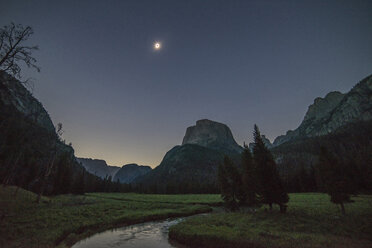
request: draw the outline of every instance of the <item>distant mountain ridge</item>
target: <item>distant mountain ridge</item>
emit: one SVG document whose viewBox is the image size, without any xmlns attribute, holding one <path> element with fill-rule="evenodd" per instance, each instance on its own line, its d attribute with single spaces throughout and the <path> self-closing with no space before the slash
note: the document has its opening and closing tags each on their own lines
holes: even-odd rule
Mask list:
<svg viewBox="0 0 372 248">
<path fill-rule="evenodd" d="M 99 159 L 83 158 L 77 158 L 77 161 L 80 162 L 87 171 L 103 179 L 110 176 L 113 178 L 118 170 L 120 169 L 120 167 L 107 165 L 106 161 L 104 160 Z"/>
<path fill-rule="evenodd" d="M 152 170 L 153 169 L 149 166 L 139 165 L 133 163 L 131 164 L 127 164 L 120 168 L 115 174 L 113 181 L 118 181 L 121 183 L 132 183 L 137 177 L 142 176 L 146 174 Z"/>
<path fill-rule="evenodd" d="M 319 97 L 315 99 L 313 104 L 309 106 L 308 110 L 305 115 L 304 119 L 297 129 L 288 131 L 285 135 L 278 136 L 273 143 L 274 146 L 278 146 L 286 142 L 297 139 L 302 138 L 326 135 L 331 133 L 340 127 L 353 122 L 372 120 L 372 75 L 370 75 L 354 86 L 348 93 L 344 94 L 336 91 L 328 93 L 323 99 Z"/>
</svg>

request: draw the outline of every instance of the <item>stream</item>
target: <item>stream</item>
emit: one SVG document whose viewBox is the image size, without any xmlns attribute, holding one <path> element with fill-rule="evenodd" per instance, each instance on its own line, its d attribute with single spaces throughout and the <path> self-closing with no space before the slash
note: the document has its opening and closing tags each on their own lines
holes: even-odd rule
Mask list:
<svg viewBox="0 0 372 248">
<path fill-rule="evenodd" d="M 109 230 L 95 234 L 88 238 L 81 240 L 71 247 L 74 248 L 108 248 L 114 247 L 137 248 L 166 248 L 170 247 L 185 248 L 186 246 L 170 241 L 168 238 L 169 227 L 178 223 L 188 217 L 171 219 L 159 221 L 155 221 L 142 223 Z"/>
</svg>

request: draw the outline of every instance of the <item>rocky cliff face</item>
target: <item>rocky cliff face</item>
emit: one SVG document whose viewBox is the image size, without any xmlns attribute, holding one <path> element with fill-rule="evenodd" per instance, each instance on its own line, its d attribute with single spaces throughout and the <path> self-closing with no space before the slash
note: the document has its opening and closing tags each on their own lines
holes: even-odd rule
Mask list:
<svg viewBox="0 0 372 248">
<path fill-rule="evenodd" d="M 234 139 L 230 129 L 224 124 L 209 120 L 204 119 L 197 121 L 195 126 L 188 127 L 185 135 L 183 139 L 182 145 L 189 144 L 193 144 L 209 148 L 218 150 L 222 150 L 236 152 L 241 152 L 243 148 L 239 146 Z"/>
<path fill-rule="evenodd" d="M 80 162 L 87 171 L 99 177 L 103 178 L 111 176 L 113 179 L 118 169 L 119 171 L 120 167 L 107 165 L 106 161 L 105 160 L 86 158 L 77 158 L 77 161 Z"/>
<path fill-rule="evenodd" d="M 218 188 L 216 182 L 218 165 L 223 161 L 224 155 L 228 155 L 238 164 L 240 161 L 240 155 L 242 148 L 235 141 L 230 130 L 226 125 L 216 122 L 208 120 L 198 120 L 196 126 L 188 127 L 181 146 L 176 146 L 166 153 L 160 165 L 145 175 L 137 178 L 134 182 L 145 186 L 147 185 L 152 192 L 163 193 L 205 193 L 218 192 Z"/>
<path fill-rule="evenodd" d="M 0 104 L 7 106 L 13 106 L 27 118 L 31 119 L 38 124 L 44 128 L 48 129 L 50 131 L 54 131 L 54 126 L 48 114 L 40 102 L 35 98 L 32 95 L 18 80 L 8 74 L 4 72 L 0 71 Z"/>
<path fill-rule="evenodd" d="M 118 179 L 120 183 L 130 183 L 138 177 L 146 174 L 152 170 L 151 167 L 147 166 L 140 165 L 134 164 L 127 164 L 118 170 L 114 177 L 114 179 L 115 183 Z"/>
<path fill-rule="evenodd" d="M 288 131 L 286 135 L 283 135 L 276 138 L 273 144 L 277 146 L 286 142 L 300 138 L 304 138 L 325 135 L 334 131 L 338 128 L 349 123 L 361 121 L 372 120 L 372 74 L 353 87 L 346 95 L 339 92 L 333 92 L 329 93 L 323 98 L 316 98 L 313 104 L 309 106 L 307 113 L 305 115 L 304 119 L 298 128 L 292 131 Z"/>
<path fill-rule="evenodd" d="M 50 135 L 55 137 L 58 141 L 56 142 L 57 150 L 73 154 L 74 152 L 73 148 L 60 140 L 57 137 L 54 125 L 48 113 L 43 106 L 29 91 L 20 81 L 5 72 L 0 70 L 0 112 L 3 112 L 0 118 L 0 122 L 9 122 L 16 121 L 18 124 L 25 120 L 35 124 L 39 127 L 47 131 Z M 29 127 L 31 130 L 19 130 L 19 132 L 29 135 L 32 133 L 38 133 L 34 127 Z M 10 118 L 9 113 L 4 113 L 11 109 L 12 114 L 18 113 L 18 119 L 15 120 Z M 6 134 L 7 130 L 0 130 L 0 141 Z M 43 144 L 45 148 L 48 144 Z M 18 142 L 24 143 L 22 140 Z M 14 127 L 15 125 L 9 124 Z M 32 138 L 36 140 L 36 137 Z"/>
</svg>

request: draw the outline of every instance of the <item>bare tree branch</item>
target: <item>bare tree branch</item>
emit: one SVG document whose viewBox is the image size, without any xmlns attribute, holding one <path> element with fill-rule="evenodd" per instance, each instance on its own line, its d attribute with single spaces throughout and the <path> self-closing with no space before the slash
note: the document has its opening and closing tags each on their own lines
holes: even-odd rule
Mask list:
<svg viewBox="0 0 372 248">
<path fill-rule="evenodd" d="M 24 27 L 20 24 L 16 25 L 12 22 L 11 24 L 0 29 L 0 69 L 9 73 L 19 78 L 21 77 L 20 75 L 21 71 L 20 62 L 25 63 L 27 67 L 31 67 L 35 69 L 40 73 L 40 68 L 36 64 L 37 60 L 33 57 L 32 58 L 32 53 L 34 50 L 38 50 L 38 46 L 29 46 L 24 44 L 32 35 L 34 30 L 29 26 Z"/>
</svg>

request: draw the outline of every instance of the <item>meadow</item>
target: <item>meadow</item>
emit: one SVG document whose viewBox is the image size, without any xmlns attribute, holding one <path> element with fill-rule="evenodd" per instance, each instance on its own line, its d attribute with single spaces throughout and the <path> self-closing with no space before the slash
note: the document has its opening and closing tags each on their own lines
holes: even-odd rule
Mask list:
<svg viewBox="0 0 372 248">
<path fill-rule="evenodd" d="M 43 197 L 40 204 L 35 203 L 36 195 L 31 192 L 20 189 L 15 197 L 16 188 L 11 186 L 6 187 L 0 186 L 0 247 L 69 247 L 77 241 L 94 233 L 116 227 L 149 221 L 181 216 L 186 216 L 211 211 L 210 207 L 205 204 L 214 205 L 220 203 L 219 195 L 149 195 L 129 193 L 95 193 L 82 195 L 61 195 L 53 197 Z"/>
<path fill-rule="evenodd" d="M 83 195 L 62 195 L 51 197 L 43 197 L 40 204 L 35 203 L 36 195 L 31 192 L 20 189 L 15 197 L 16 188 L 11 186 L 6 187 L 0 186 L 0 247 L 69 247 L 79 240 L 101 231 L 121 226 L 173 217 L 186 216 L 204 212 L 210 212 L 213 206 L 222 205 L 220 195 L 201 195 L 197 194 L 179 195 L 162 195 L 127 193 L 90 193 Z M 265 205 L 257 209 L 245 208 L 233 213 L 220 210 L 207 215 L 192 217 L 170 228 L 170 238 L 182 243 L 192 246 L 219 247 L 359 247 L 372 247 L 372 196 L 361 196 L 353 197 L 354 203 L 346 205 L 346 216 L 342 216 L 338 206 L 330 202 L 328 195 L 315 193 L 305 193 L 303 194 L 290 194 L 287 214 L 281 214 L 276 206 L 271 213 Z"/>
<path fill-rule="evenodd" d="M 170 228 L 170 238 L 182 243 L 192 246 L 215 247 L 311 247 L 372 247 L 372 196 L 361 196 L 353 197 L 354 203 L 346 204 L 346 216 L 341 216 L 339 206 L 331 203 L 327 194 L 305 193 L 303 194 L 290 194 L 290 200 L 288 206 L 288 211 L 285 215 L 280 213 L 277 207 L 271 212 L 264 206 L 256 210 L 250 209 L 243 209 L 239 212 L 231 213 L 219 213 L 202 216 L 193 217 Z"/>
</svg>

